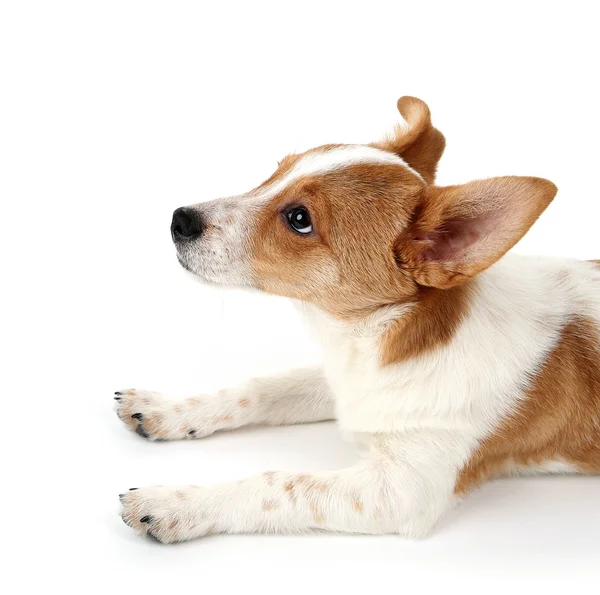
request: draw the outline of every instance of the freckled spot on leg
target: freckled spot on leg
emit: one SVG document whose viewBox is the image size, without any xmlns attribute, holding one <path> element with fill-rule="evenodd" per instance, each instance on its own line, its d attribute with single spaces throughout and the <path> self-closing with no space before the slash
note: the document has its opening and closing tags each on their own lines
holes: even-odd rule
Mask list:
<svg viewBox="0 0 600 595">
<path fill-rule="evenodd" d="M 300 486 L 304 486 L 309 482 L 310 478 L 310 476 L 306 474 L 301 474 L 296 477 L 295 482 L 296 484 Z"/>
<path fill-rule="evenodd" d="M 274 485 L 274 477 L 275 473 L 271 471 L 263 473 L 263 476 L 268 486 L 271 487 Z"/>
<path fill-rule="evenodd" d="M 266 511 L 274 510 L 278 508 L 279 508 L 280 504 L 276 501 L 272 499 L 264 499 L 262 503 L 262 509 Z"/>
<path fill-rule="evenodd" d="M 314 521 L 318 524 L 321 525 L 323 524 L 325 520 L 324 518 L 322 509 L 317 505 L 313 503 L 312 505 L 311 503 L 311 510 Z"/>
<path fill-rule="evenodd" d="M 175 406 L 174 409 L 175 412 L 180 413 L 181 413 L 182 410 L 180 406 Z"/>
<path fill-rule="evenodd" d="M 174 530 L 177 526 L 179 521 L 175 520 L 171 522 L 169 526 L 169 530 Z"/>
<path fill-rule="evenodd" d="M 290 499 L 295 506 L 296 502 L 295 485 L 293 481 L 290 481 L 285 484 L 284 489 Z"/>
<path fill-rule="evenodd" d="M 225 415 L 221 416 L 216 416 L 212 418 L 212 422 L 215 424 L 225 424 L 232 423 L 233 421 L 233 416 L 231 415 Z"/>
<path fill-rule="evenodd" d="M 330 488 L 330 484 L 328 482 L 320 480 L 315 480 L 313 483 L 312 487 L 317 491 L 321 493 L 326 493 L 328 492 Z"/>
<path fill-rule="evenodd" d="M 250 400 L 247 398 L 243 398 L 238 401 L 238 405 L 242 408 L 246 408 L 249 407 L 250 403 Z"/>
<path fill-rule="evenodd" d="M 364 510 L 362 503 L 359 498 L 355 497 L 354 499 L 353 497 L 353 508 L 357 513 L 362 514 L 363 514 Z"/>
</svg>

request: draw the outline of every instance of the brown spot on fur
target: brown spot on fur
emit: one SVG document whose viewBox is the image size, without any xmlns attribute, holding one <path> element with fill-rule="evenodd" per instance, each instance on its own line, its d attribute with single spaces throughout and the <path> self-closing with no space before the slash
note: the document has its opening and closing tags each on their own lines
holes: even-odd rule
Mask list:
<svg viewBox="0 0 600 595">
<path fill-rule="evenodd" d="M 322 480 L 315 479 L 311 483 L 309 487 L 315 491 L 322 494 L 327 493 L 330 489 L 330 482 Z"/>
<path fill-rule="evenodd" d="M 216 529 L 216 524 L 211 524 L 206 530 L 204 534 L 205 536 L 209 536 L 214 534 Z"/>
<path fill-rule="evenodd" d="M 359 498 L 355 497 L 354 496 L 352 505 L 354 510 L 359 514 L 363 514 L 364 510 L 362 503 Z"/>
<path fill-rule="evenodd" d="M 168 530 L 173 530 L 178 526 L 178 522 L 179 521 L 175 520 L 171 522 L 168 528 L 170 529 Z"/>
<path fill-rule="evenodd" d="M 233 422 L 233 416 L 231 415 L 224 415 L 222 416 L 216 416 L 212 418 L 213 423 L 216 424 L 228 424 Z"/>
<path fill-rule="evenodd" d="M 182 410 L 180 406 L 175 406 L 174 409 L 175 412 L 180 413 Z"/>
<path fill-rule="evenodd" d="M 473 283 L 467 283 L 445 290 L 424 287 L 420 291 L 420 297 L 407 313 L 392 323 L 383 335 L 381 342 L 381 353 L 382 365 L 397 363 L 417 356 L 447 344 L 452 338 L 467 312 L 473 287 Z"/>
<path fill-rule="evenodd" d="M 455 493 L 462 494 L 483 480 L 503 473 L 512 466 L 535 466 L 550 461 L 562 460 L 584 472 L 600 474 L 600 332 L 596 324 L 588 318 L 577 316 L 563 329 L 561 339 L 541 369 L 517 412 L 507 419 L 499 429 L 485 440 L 459 475 L 455 489 Z"/>
<path fill-rule="evenodd" d="M 185 494 L 183 491 L 177 491 L 175 494 L 176 498 L 181 499 L 185 499 L 186 495 Z"/>
<path fill-rule="evenodd" d="M 238 401 L 238 405 L 242 408 L 246 408 L 249 407 L 250 403 L 250 400 L 247 398 L 243 398 Z"/>
<path fill-rule="evenodd" d="M 322 525 L 325 521 L 325 520 L 322 509 L 316 504 L 312 502 L 311 507 L 311 512 L 314 520 L 317 524 Z"/>
<path fill-rule="evenodd" d="M 274 480 L 275 472 L 271 471 L 263 472 L 263 476 L 268 486 L 271 487 L 274 485 Z"/>
<path fill-rule="evenodd" d="M 262 509 L 266 511 L 275 510 L 275 509 L 279 508 L 280 504 L 276 501 L 271 499 L 264 499 L 262 503 Z"/>
<path fill-rule="evenodd" d="M 295 485 L 293 481 L 289 481 L 284 485 L 284 489 L 287 494 L 294 505 L 296 504 L 297 500 L 295 492 Z"/>
<path fill-rule="evenodd" d="M 310 476 L 306 474 L 298 474 L 295 479 L 295 483 L 299 486 L 306 485 L 310 480 Z"/>
</svg>

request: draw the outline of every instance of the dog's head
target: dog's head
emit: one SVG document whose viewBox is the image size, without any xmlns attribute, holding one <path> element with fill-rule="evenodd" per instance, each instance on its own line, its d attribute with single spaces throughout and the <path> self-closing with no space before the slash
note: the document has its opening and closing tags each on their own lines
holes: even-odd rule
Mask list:
<svg viewBox="0 0 600 595">
<path fill-rule="evenodd" d="M 257 188 L 245 194 L 176 209 L 171 230 L 181 265 L 204 280 L 216 284 L 253 287 L 264 291 L 312 302 L 338 318 L 353 317 L 382 305 L 414 300 L 422 287 L 448 288 L 462 283 L 490 266 L 520 239 L 554 197 L 557 188 L 547 180 L 529 177 L 504 177 L 472 182 L 461 186 L 440 187 L 433 185 L 436 168 L 445 146 L 444 136 L 432 126 L 429 107 L 417 98 L 402 97 L 397 106 L 404 120 L 387 140 L 369 145 L 327 145 L 284 158 L 275 173 Z"/>
</svg>

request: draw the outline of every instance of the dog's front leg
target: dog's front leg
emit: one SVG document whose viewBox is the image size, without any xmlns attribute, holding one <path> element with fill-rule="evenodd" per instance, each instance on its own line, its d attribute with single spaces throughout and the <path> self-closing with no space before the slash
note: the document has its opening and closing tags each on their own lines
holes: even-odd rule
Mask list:
<svg viewBox="0 0 600 595">
<path fill-rule="evenodd" d="M 157 393 L 134 389 L 120 391 L 116 394 L 118 415 L 129 427 L 150 440 L 175 440 L 187 438 L 200 438 L 221 430 L 228 430 L 254 424 L 285 425 L 334 419 L 334 405 L 332 395 L 320 368 L 303 368 L 274 377 L 253 379 L 238 387 L 223 390 L 213 395 L 201 395 L 178 401 L 166 398 Z"/>
<path fill-rule="evenodd" d="M 307 474 L 280 472 L 267 472 L 244 480 L 211 487 L 151 487 L 135 489 L 121 495 L 123 520 L 139 532 L 148 534 L 164 543 L 183 541 L 215 533 L 292 533 L 316 530 L 369 534 L 397 533 L 410 537 L 421 536 L 431 528 L 453 500 L 454 470 L 444 464 L 452 445 L 447 446 L 439 436 L 429 443 L 421 439 L 415 442 L 412 436 L 405 440 L 380 434 L 374 438 L 368 456 L 357 465 L 342 471 Z"/>
</svg>

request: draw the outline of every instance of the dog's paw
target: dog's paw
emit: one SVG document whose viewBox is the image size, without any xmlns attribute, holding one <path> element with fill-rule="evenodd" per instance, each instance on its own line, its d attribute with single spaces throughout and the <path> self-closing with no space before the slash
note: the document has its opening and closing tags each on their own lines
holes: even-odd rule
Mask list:
<svg viewBox="0 0 600 595">
<path fill-rule="evenodd" d="M 207 513 L 207 508 L 203 503 L 203 488 L 193 486 L 181 487 L 159 487 L 133 488 L 119 496 L 121 501 L 122 509 L 121 517 L 125 523 L 139 533 L 153 538 L 164 544 L 179 542 L 213 534 L 217 532 L 217 526 Z"/>
<path fill-rule="evenodd" d="M 200 438 L 208 435 L 214 431 L 209 424 L 197 422 L 205 417 L 201 410 L 202 403 L 200 399 L 189 399 L 183 402 L 172 401 L 155 392 L 135 389 L 129 389 L 116 392 L 115 397 L 117 404 L 117 414 L 122 421 L 141 436 L 150 440 L 174 440 Z"/>
</svg>

